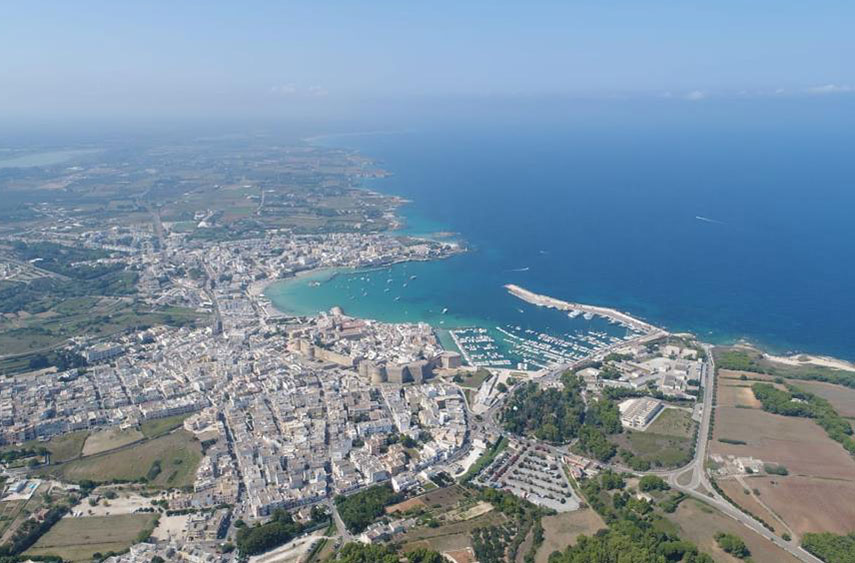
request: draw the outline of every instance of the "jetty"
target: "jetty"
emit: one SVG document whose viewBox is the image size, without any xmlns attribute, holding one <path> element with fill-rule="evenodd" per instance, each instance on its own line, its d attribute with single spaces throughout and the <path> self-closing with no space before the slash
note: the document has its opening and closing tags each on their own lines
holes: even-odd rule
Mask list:
<svg viewBox="0 0 855 563">
<path fill-rule="evenodd" d="M 654 334 L 659 335 L 668 334 L 664 330 L 630 315 L 612 308 L 569 302 L 538 294 L 514 284 L 507 284 L 503 286 L 513 295 L 522 300 L 535 305 L 570 312 L 578 312 L 584 314 L 598 315 L 632 327 L 638 331 L 650 335 Z"/>
</svg>

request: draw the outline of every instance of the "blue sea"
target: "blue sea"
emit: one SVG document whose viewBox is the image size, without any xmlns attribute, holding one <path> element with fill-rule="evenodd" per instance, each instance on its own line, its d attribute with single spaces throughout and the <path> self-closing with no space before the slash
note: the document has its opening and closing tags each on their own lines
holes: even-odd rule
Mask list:
<svg viewBox="0 0 855 563">
<path fill-rule="evenodd" d="M 365 186 L 412 200 L 402 211 L 411 235 L 452 231 L 471 251 L 444 261 L 399 265 L 383 273 L 320 274 L 326 282 L 315 288 L 309 277 L 272 286 L 267 293 L 282 310 L 306 314 L 341 305 L 350 314 L 390 321 L 426 321 L 438 326 L 510 326 L 567 332 L 566 315 L 526 306 L 502 289 L 507 282 L 562 299 L 618 308 L 673 331 L 691 331 L 707 341 L 722 343 L 745 339 L 776 352 L 811 352 L 855 360 L 855 105 L 851 101 L 802 99 L 779 102 L 760 101 L 618 103 L 552 113 L 483 112 L 475 118 L 441 120 L 388 132 L 323 138 L 324 144 L 355 149 L 394 174 Z M 382 291 L 389 278 L 397 280 L 395 293 Z M 405 289 L 401 281 L 417 276 Z"/>
</svg>

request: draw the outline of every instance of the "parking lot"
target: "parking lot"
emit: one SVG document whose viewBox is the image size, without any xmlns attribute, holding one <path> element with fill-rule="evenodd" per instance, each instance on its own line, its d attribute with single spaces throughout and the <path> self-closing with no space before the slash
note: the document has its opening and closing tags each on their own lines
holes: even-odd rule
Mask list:
<svg viewBox="0 0 855 563">
<path fill-rule="evenodd" d="M 544 446 L 530 446 L 516 442 L 481 473 L 477 481 L 481 485 L 504 489 L 537 505 L 546 507 L 561 512 L 577 510 L 580 503 L 562 469 L 560 460 Z"/>
</svg>

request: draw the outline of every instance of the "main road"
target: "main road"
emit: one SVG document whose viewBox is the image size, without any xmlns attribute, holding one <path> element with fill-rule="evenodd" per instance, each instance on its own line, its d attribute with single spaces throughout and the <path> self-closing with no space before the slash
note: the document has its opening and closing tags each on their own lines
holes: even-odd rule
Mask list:
<svg viewBox="0 0 855 563">
<path fill-rule="evenodd" d="M 714 356 L 710 345 L 703 345 L 708 360 L 704 364 L 702 375 L 703 387 L 703 407 L 694 458 L 690 463 L 683 467 L 672 471 L 655 473 L 665 478 L 674 489 L 713 505 L 725 514 L 789 553 L 796 558 L 806 563 L 822 563 L 822 561 L 798 546 L 786 541 L 765 527 L 752 517 L 737 508 L 715 490 L 709 480 L 704 465 L 707 458 L 711 422 L 713 417 L 716 373 Z M 679 482 L 687 473 L 691 473 L 688 484 L 684 485 Z"/>
<path fill-rule="evenodd" d="M 707 359 L 702 369 L 703 397 L 702 414 L 697 436 L 697 442 L 693 459 L 686 465 L 675 470 L 642 472 L 638 474 L 654 474 L 666 479 L 672 488 L 712 505 L 723 513 L 779 547 L 804 563 L 824 563 L 797 545 L 786 541 L 765 527 L 752 517 L 738 509 L 716 491 L 710 482 L 704 466 L 708 451 L 710 428 L 714 408 L 715 382 L 716 373 L 714 356 L 710 345 L 703 345 Z M 483 415 L 483 429 L 510 437 L 495 418 L 501 408 L 501 401 L 496 401 Z M 575 364 L 558 366 L 549 370 L 540 380 L 556 380 L 567 369 L 572 369 L 591 360 L 588 358 Z M 616 464 L 611 464 L 612 468 L 619 471 L 632 471 Z M 679 480 L 687 474 L 691 473 L 687 484 L 681 484 Z M 550 447 L 558 453 L 565 453 L 564 448 Z M 607 351 L 597 356 L 606 356 Z"/>
</svg>

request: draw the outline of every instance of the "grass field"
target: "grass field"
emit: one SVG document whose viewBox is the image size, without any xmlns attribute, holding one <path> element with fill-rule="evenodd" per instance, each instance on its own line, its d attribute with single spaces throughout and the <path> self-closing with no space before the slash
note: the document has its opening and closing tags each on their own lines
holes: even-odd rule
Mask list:
<svg viewBox="0 0 855 563">
<path fill-rule="evenodd" d="M 86 439 L 82 452 L 82 456 L 88 456 L 112 450 L 140 440 L 144 438 L 143 434 L 138 430 L 134 428 L 123 429 L 115 427 L 95 432 L 89 435 Z"/>
<path fill-rule="evenodd" d="M 475 371 L 461 371 L 459 372 L 463 380 L 464 381 L 458 385 L 473 389 L 478 389 L 485 380 L 490 377 L 491 373 L 487 370 L 482 368 Z"/>
<path fill-rule="evenodd" d="M 150 514 L 144 515 L 127 515 L 99 517 L 63 518 L 38 540 L 38 542 L 25 554 L 30 555 L 58 555 L 68 562 L 91 561 L 93 553 L 105 553 L 109 551 L 122 551 L 134 543 L 138 535 L 154 522 L 155 516 Z"/>
<path fill-rule="evenodd" d="M 27 448 L 33 448 L 46 447 L 51 453 L 51 460 L 54 462 L 61 462 L 73 459 L 80 456 L 85 442 L 89 433 L 86 431 L 78 431 L 54 437 L 48 441 L 44 442 L 35 440 L 24 443 L 22 447 Z M 17 449 L 19 446 L 11 445 L 0 447 L 0 451 L 5 451 L 11 449 Z"/>
<path fill-rule="evenodd" d="M 750 550 L 752 560 L 756 563 L 796 563 L 798 560 L 760 536 L 705 504 L 692 498 L 681 503 L 675 512 L 666 516 L 679 530 L 681 537 L 696 543 L 702 551 L 712 556 L 716 561 L 724 563 L 733 563 L 737 560 L 720 549 L 713 536 L 719 532 L 731 533 L 742 538 Z"/>
<path fill-rule="evenodd" d="M 544 529 L 544 539 L 543 543 L 536 553 L 535 563 L 547 563 L 550 554 L 554 551 L 563 549 L 574 542 L 579 535 L 593 535 L 597 530 L 607 527 L 600 516 L 592 509 L 587 508 L 580 510 L 562 513 L 556 515 L 543 517 L 541 521 Z"/>
<path fill-rule="evenodd" d="M 693 440 L 689 437 L 656 434 L 649 431 L 642 432 L 629 430 L 623 433 L 612 437 L 613 442 L 620 448 L 628 449 L 636 456 L 648 461 L 655 466 L 668 467 L 678 467 L 684 465 L 691 460 L 693 445 Z"/>
<path fill-rule="evenodd" d="M 140 429 L 143 435 L 148 438 L 154 438 L 162 435 L 182 426 L 184 420 L 194 413 L 188 413 L 179 415 L 141 422 Z"/>
<path fill-rule="evenodd" d="M 646 431 L 655 434 L 690 438 L 693 434 L 695 424 L 691 417 L 691 412 L 682 409 L 674 408 L 665 408 L 648 427 Z"/>
<path fill-rule="evenodd" d="M 98 482 L 108 481 L 116 479 L 121 480 L 136 481 L 153 475 L 152 468 L 158 461 L 161 470 L 149 481 L 152 485 L 163 487 L 179 487 L 188 486 L 193 483 L 196 468 L 201 458 L 201 446 L 193 435 L 181 429 L 173 433 L 139 443 L 121 450 L 76 460 L 54 467 L 48 468 L 48 472 L 62 479 L 73 482 L 88 479 Z"/>
</svg>

